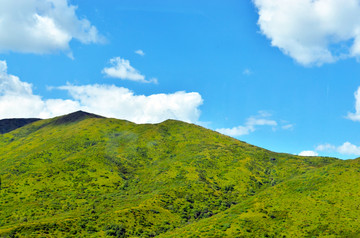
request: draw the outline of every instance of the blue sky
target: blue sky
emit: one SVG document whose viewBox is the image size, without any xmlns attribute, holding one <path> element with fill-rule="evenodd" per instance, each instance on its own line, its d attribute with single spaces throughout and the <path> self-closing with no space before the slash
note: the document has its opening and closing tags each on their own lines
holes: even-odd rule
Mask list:
<svg viewBox="0 0 360 238">
<path fill-rule="evenodd" d="M 360 123 L 360 93 L 355 95 L 360 85 L 359 77 L 360 35 L 360 0 L 321 0 L 317 1 L 305 0 L 245 0 L 209 1 L 119 0 L 115 1 L 75 0 L 18 0 L 14 1 L 0 0 L 0 99 L 0 118 L 27 117 L 38 117 L 47 118 L 81 110 L 141 123 L 156 123 L 170 118 L 196 123 L 255 145 L 279 152 L 308 155 L 334 156 L 345 159 L 360 157 L 360 139 L 357 134 Z"/>
</svg>

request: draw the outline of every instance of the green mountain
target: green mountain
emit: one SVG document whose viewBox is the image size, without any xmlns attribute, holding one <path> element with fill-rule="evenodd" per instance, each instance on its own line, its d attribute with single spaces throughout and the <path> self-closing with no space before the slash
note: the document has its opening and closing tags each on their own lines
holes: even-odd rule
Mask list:
<svg viewBox="0 0 360 238">
<path fill-rule="evenodd" d="M 12 131 L 0 135 L 0 237 L 215 237 L 356 237 L 360 232 L 358 219 L 360 202 L 360 165 L 357 160 L 344 161 L 333 158 L 305 157 L 276 153 L 259 148 L 196 125 L 170 120 L 157 124 L 135 124 L 128 121 L 106 118 L 81 111 L 57 118 L 36 121 Z"/>
</svg>

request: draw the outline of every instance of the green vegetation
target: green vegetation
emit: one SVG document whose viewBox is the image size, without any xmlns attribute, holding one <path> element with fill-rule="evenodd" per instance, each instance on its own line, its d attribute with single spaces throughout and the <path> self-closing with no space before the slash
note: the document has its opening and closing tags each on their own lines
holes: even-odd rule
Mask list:
<svg viewBox="0 0 360 238">
<path fill-rule="evenodd" d="M 359 222 L 360 206 L 360 167 L 359 160 L 353 161 L 343 161 L 297 176 L 269 189 L 260 192 L 256 195 L 220 214 L 168 233 L 162 237 L 207 237 L 328 237 L 360 237 L 360 226 Z"/>
<path fill-rule="evenodd" d="M 356 237 L 360 232 L 358 219 L 360 199 L 360 165 L 358 161 L 341 161 L 333 158 L 303 157 L 271 152 L 194 125 L 172 120 L 157 124 L 138 125 L 127 121 L 104 118 L 80 112 L 61 117 L 34 122 L 11 132 L 0 135 L 0 237 L 213 237 Z"/>
</svg>

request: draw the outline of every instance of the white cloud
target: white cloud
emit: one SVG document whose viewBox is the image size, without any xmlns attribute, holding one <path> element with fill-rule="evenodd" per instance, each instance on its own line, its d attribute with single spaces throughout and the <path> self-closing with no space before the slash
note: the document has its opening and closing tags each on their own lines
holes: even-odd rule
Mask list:
<svg viewBox="0 0 360 238">
<path fill-rule="evenodd" d="M 141 56 L 144 56 L 146 54 L 140 49 L 138 50 L 136 50 L 135 53 Z"/>
<path fill-rule="evenodd" d="M 13 75 L 8 75 L 7 72 L 7 65 L 6 61 L 0 61 L 0 95 L 5 93 L 9 94 L 22 95 L 31 95 L 32 93 L 32 85 L 25 82 L 21 82 L 19 78 Z"/>
<path fill-rule="evenodd" d="M 336 149 L 337 148 L 333 145 L 329 144 L 321 144 L 323 145 L 318 145 L 316 148 L 317 151 L 335 151 Z"/>
<path fill-rule="evenodd" d="M 203 101 L 200 94 L 195 92 L 187 93 L 182 91 L 171 94 L 154 94 L 149 96 L 141 95 L 136 95 L 131 91 L 129 89 L 112 85 L 92 85 L 78 86 L 68 85 L 60 87 L 60 89 L 68 91 L 74 100 L 79 103 L 84 110 L 88 111 L 109 117 L 123 118 L 138 123 L 151 123 L 160 122 L 167 119 L 176 119 L 188 122 L 197 122 L 200 115 L 200 111 L 198 108 L 202 103 Z"/>
<path fill-rule="evenodd" d="M 360 155 L 360 147 L 358 146 L 356 146 L 348 142 L 345 142 L 345 143 L 337 148 L 338 152 L 342 154 L 355 155 Z"/>
<path fill-rule="evenodd" d="M 99 34 L 96 28 L 86 19 L 79 19 L 76 13 L 77 6 L 69 5 L 67 0 L 0 0 L 0 52 L 12 51 L 16 52 L 41 54 L 50 53 L 61 51 L 66 51 L 71 57 L 71 53 L 69 43 L 73 38 L 85 44 L 102 42 L 104 39 Z"/>
<path fill-rule="evenodd" d="M 158 83 L 157 79 L 155 78 L 154 78 L 150 80 L 146 80 L 144 75 L 143 75 L 137 70 L 130 65 L 130 61 L 119 57 L 117 57 L 110 59 L 110 61 L 111 67 L 105 68 L 103 69 L 102 73 L 106 75 L 107 77 L 118 78 L 125 80 L 129 80 L 134 81 L 145 83 Z"/>
<path fill-rule="evenodd" d="M 216 129 L 216 131 L 225 135 L 232 136 L 237 137 L 235 136 L 240 136 L 247 135 L 255 130 L 256 129 L 251 127 L 245 126 L 236 126 L 238 127 L 228 128 L 224 128 Z"/>
<path fill-rule="evenodd" d="M 360 56 L 360 0 L 293 0 L 252 0 L 258 9 L 259 16 L 258 23 L 262 33 L 270 39 L 272 46 L 278 47 L 286 54 L 290 56 L 303 65 L 330 63 L 343 58 Z"/>
<path fill-rule="evenodd" d="M 357 91 L 354 93 L 355 99 L 355 113 L 348 113 L 348 114 L 347 118 L 354 121 L 360 121 L 360 86 Z"/>
<path fill-rule="evenodd" d="M 36 117 L 41 110 L 43 106 L 43 102 L 39 96 L 33 95 L 32 90 L 32 85 L 22 81 L 17 77 L 13 75 L 7 74 L 7 65 L 5 61 L 0 61 L 0 117 L 4 118 L 15 117 L 21 117 L 25 114 L 28 117 Z"/>
<path fill-rule="evenodd" d="M 344 144 L 340 146 L 336 146 L 329 144 L 325 144 L 317 146 L 316 149 L 318 151 L 335 152 L 346 155 L 360 155 L 360 146 L 358 146 L 354 145 L 349 142 L 345 142 Z"/>
<path fill-rule="evenodd" d="M 314 151 L 303 151 L 299 153 L 299 156 L 318 156 L 318 153 Z"/>
<path fill-rule="evenodd" d="M 86 85 L 80 86 L 68 85 L 57 88 L 68 91 L 71 97 L 69 100 L 57 99 L 50 99 L 44 100 L 39 96 L 33 94 L 31 84 L 20 81 L 18 77 L 11 75 L 7 73 L 7 66 L 5 61 L 0 61 L 0 119 L 7 118 L 32 117 L 48 118 L 65 114 L 78 110 L 82 110 L 109 117 L 124 119 L 138 123 L 155 123 L 163 121 L 167 119 L 175 119 L 190 122 L 198 122 L 200 115 L 199 107 L 203 102 L 201 95 L 196 92 L 187 93 L 182 91 L 169 94 L 138 95 L 126 88 L 109 85 Z"/>
<path fill-rule="evenodd" d="M 247 119 L 246 125 L 250 127 L 261 126 L 277 126 L 277 122 L 273 120 L 271 120 L 264 118 L 251 117 Z"/>
<path fill-rule="evenodd" d="M 294 126 L 293 124 L 287 124 L 280 127 L 284 130 L 293 130 Z"/>
<path fill-rule="evenodd" d="M 260 110 L 259 115 L 255 116 L 249 117 L 244 125 L 239 126 L 231 128 L 223 128 L 217 129 L 215 130 L 223 134 L 231 136 L 239 136 L 246 135 L 256 130 L 258 126 L 272 126 L 274 127 L 278 125 L 276 121 L 268 119 L 268 118 L 272 115 L 268 113 Z"/>
</svg>

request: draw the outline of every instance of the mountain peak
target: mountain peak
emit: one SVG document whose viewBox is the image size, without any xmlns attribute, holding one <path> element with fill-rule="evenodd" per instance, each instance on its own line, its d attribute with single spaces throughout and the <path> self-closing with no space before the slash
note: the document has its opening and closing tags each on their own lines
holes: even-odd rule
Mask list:
<svg viewBox="0 0 360 238">
<path fill-rule="evenodd" d="M 65 124 L 80 121 L 89 118 L 105 118 L 105 117 L 90 113 L 79 110 L 79 111 L 74 112 L 63 116 L 57 117 L 54 122 L 54 124 Z"/>
</svg>

